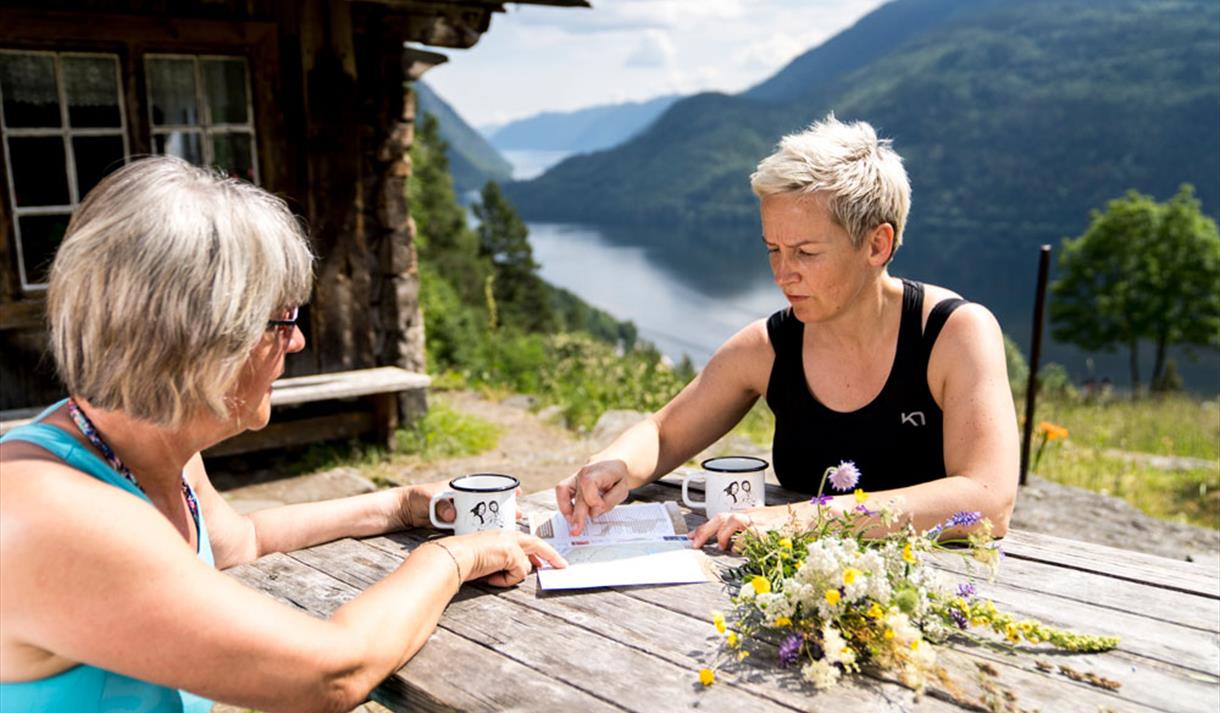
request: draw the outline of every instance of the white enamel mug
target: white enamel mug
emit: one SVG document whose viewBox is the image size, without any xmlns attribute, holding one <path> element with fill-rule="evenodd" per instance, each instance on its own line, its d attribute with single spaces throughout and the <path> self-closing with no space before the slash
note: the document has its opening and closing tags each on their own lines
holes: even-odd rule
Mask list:
<svg viewBox="0 0 1220 713">
<path fill-rule="evenodd" d="M 429 514 L 431 523 L 435 528 L 453 530 L 458 535 L 494 529 L 516 530 L 516 490 L 521 483 L 513 476 L 495 473 L 477 473 L 458 477 L 450 481 L 449 489 L 436 493 L 429 502 Z M 439 521 L 436 511 L 437 503 L 446 498 L 452 499 L 456 510 L 456 519 L 452 524 Z"/>
<path fill-rule="evenodd" d="M 702 462 L 703 472 L 687 476 L 682 483 L 682 499 L 684 504 L 693 509 L 706 510 L 706 515 L 710 519 L 721 513 L 765 506 L 765 473 L 770 464 L 762 459 L 749 456 L 727 456 L 708 459 Z M 694 481 L 704 481 L 705 500 L 701 501 L 690 500 L 689 485 Z"/>
</svg>

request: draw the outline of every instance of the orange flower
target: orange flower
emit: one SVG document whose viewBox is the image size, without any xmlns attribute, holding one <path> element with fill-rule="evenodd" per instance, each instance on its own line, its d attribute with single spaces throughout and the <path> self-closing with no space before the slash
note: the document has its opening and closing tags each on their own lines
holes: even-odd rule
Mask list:
<svg viewBox="0 0 1220 713">
<path fill-rule="evenodd" d="M 1037 429 L 1039 433 L 1044 434 L 1047 441 L 1049 442 L 1061 439 L 1066 439 L 1069 435 L 1068 429 L 1064 427 L 1048 421 L 1041 421 Z"/>
</svg>

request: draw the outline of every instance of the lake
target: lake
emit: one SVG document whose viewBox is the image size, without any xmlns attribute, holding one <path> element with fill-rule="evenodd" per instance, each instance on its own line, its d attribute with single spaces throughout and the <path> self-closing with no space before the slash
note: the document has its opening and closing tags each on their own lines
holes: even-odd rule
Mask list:
<svg viewBox="0 0 1220 713">
<path fill-rule="evenodd" d="M 619 319 L 633 321 L 643 339 L 648 340 L 676 363 L 686 354 L 701 368 L 719 345 L 749 323 L 787 305 L 780 291 L 774 286 L 762 247 L 745 257 L 708 251 L 669 250 L 655 245 L 673 243 L 635 232 L 630 234 L 590 225 L 529 223 L 530 239 L 542 279 L 565 289 Z M 514 179 L 532 179 L 571 154 L 563 151 L 504 150 L 500 153 L 514 165 Z M 758 240 L 755 235 L 741 235 L 742 242 Z"/>
<path fill-rule="evenodd" d="M 657 248 L 627 244 L 598 226 L 530 222 L 530 239 L 542 279 L 568 290 L 615 317 L 634 322 L 643 338 L 652 342 L 675 362 L 688 354 L 697 366 L 702 366 L 721 343 L 749 323 L 787 305 L 781 291 L 774 285 L 762 245 L 752 257 L 701 255 L 684 260 L 681 255 L 666 254 Z M 758 240 L 753 236 L 743 236 L 743 240 Z"/>
</svg>

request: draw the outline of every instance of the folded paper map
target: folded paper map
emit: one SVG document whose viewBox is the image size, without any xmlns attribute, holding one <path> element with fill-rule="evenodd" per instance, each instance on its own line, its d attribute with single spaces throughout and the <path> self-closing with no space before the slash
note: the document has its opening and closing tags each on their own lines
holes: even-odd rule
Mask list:
<svg viewBox="0 0 1220 713">
<path fill-rule="evenodd" d="M 539 570 L 539 584 L 542 589 L 572 589 L 649 584 L 691 583 L 709 581 L 705 556 L 691 548 L 686 524 L 676 504 L 668 502 L 620 506 L 605 514 L 588 520 L 583 532 L 576 537 L 570 533 L 566 519 L 558 513 L 548 518 L 531 517 L 531 532 L 551 544 L 570 564 L 566 569 L 543 568 Z"/>
</svg>

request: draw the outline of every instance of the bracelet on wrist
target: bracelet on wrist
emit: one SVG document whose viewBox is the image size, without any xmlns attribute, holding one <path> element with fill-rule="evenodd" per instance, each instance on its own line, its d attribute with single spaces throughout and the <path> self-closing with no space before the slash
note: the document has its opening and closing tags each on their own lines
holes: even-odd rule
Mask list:
<svg viewBox="0 0 1220 713">
<path fill-rule="evenodd" d="M 458 559 L 448 547 L 439 541 L 435 540 L 429 540 L 422 544 L 427 545 L 434 545 L 444 551 L 453 562 L 456 572 L 459 588 L 464 583 L 464 579 Z"/>
</svg>

